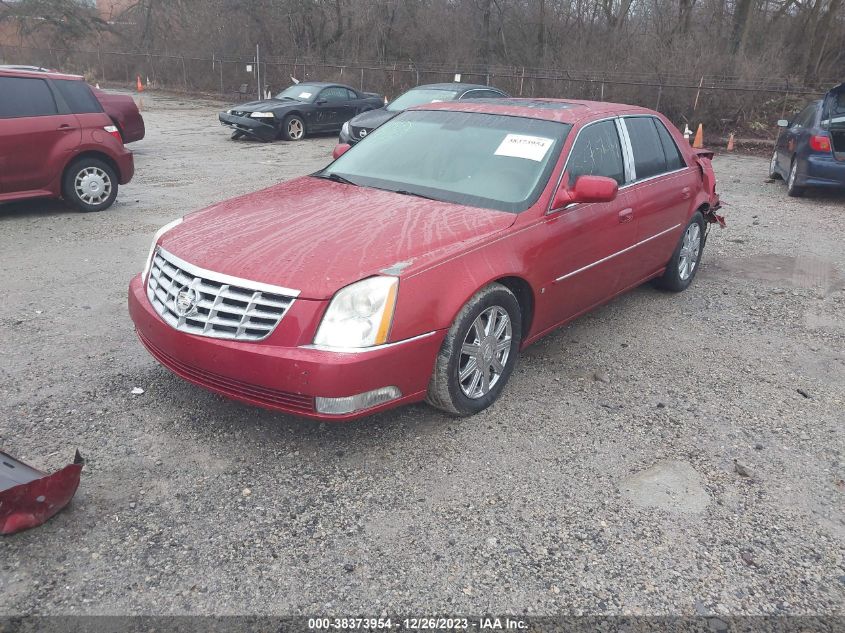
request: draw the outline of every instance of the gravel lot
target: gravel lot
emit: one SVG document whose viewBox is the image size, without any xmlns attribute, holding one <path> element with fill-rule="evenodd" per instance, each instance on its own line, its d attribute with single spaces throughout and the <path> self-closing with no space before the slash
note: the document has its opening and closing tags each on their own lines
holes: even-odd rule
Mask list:
<svg viewBox="0 0 845 633">
<path fill-rule="evenodd" d="M 46 201 L 0 206 L 0 447 L 34 465 L 53 470 L 70 461 L 77 446 L 88 461 L 73 505 L 39 529 L 0 540 L 0 614 L 366 613 L 667 614 L 845 614 L 845 198 L 825 195 L 789 200 L 782 183 L 764 183 L 767 159 L 730 155 L 715 160 L 729 228 L 711 233 L 699 275 L 688 292 L 672 296 L 644 286 L 527 349 L 501 401 L 475 418 L 457 421 L 421 404 L 342 426 L 313 423 L 233 403 L 190 385 L 158 366 L 137 341 L 126 308 L 127 281 L 141 269 L 154 230 L 171 219 L 214 202 L 312 171 L 328 162 L 334 137 L 287 143 L 232 142 L 216 121 L 215 103 L 144 96 L 148 137 L 135 145 L 137 173 L 109 212 L 84 215 Z M 734 459 L 751 473 L 740 477 Z"/>
</svg>

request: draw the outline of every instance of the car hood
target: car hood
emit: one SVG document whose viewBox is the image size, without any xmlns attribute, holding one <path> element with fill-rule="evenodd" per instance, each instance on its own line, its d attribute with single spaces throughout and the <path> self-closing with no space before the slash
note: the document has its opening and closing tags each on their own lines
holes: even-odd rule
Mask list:
<svg viewBox="0 0 845 633">
<path fill-rule="evenodd" d="M 184 260 L 207 270 L 255 281 L 300 290 L 302 298 L 327 299 L 344 286 L 382 271 L 404 275 L 410 274 L 438 257 L 450 256 L 512 225 L 517 216 L 509 213 L 428 200 L 370 188 L 352 186 L 311 177 L 305 177 L 217 204 L 187 216 L 184 222 L 166 234 L 161 241 L 162 247 Z"/>
<path fill-rule="evenodd" d="M 369 130 L 376 128 L 397 116 L 401 112 L 393 112 L 389 111 L 384 108 L 372 110 L 360 114 L 350 120 L 350 125 L 356 127 L 365 128 Z"/>
<path fill-rule="evenodd" d="M 275 112 L 279 110 L 288 109 L 294 107 L 302 106 L 303 102 L 287 99 L 276 99 L 274 98 L 240 104 L 229 108 L 234 111 L 253 112 Z"/>
</svg>

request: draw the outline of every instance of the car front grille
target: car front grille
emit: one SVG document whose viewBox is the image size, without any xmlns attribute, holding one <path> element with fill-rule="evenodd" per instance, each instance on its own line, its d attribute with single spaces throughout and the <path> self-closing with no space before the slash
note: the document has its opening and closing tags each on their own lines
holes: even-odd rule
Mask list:
<svg viewBox="0 0 845 633">
<path fill-rule="evenodd" d="M 235 278 L 198 268 L 178 258 L 159 247 L 154 253 L 147 284 L 147 295 L 152 305 L 165 322 L 178 330 L 192 334 L 222 339 L 254 341 L 262 340 L 271 334 L 293 303 L 299 292 Z"/>
<path fill-rule="evenodd" d="M 372 129 L 365 128 L 361 127 L 351 126 L 351 131 L 353 138 L 360 139 L 365 137 L 372 132 Z"/>
</svg>

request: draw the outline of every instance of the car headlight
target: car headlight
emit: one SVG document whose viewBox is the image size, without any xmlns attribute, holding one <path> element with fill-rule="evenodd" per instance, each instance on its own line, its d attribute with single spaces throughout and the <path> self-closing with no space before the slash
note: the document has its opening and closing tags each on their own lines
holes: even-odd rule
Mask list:
<svg viewBox="0 0 845 633">
<path fill-rule="evenodd" d="M 274 118 L 274 113 L 270 112 L 254 112 L 249 116 L 252 118 Z"/>
<path fill-rule="evenodd" d="M 383 344 L 387 341 L 392 322 L 399 281 L 397 277 L 377 276 L 354 283 L 338 291 L 332 299 L 319 327 L 314 341 L 315 345 L 340 348 L 360 348 Z"/>
<path fill-rule="evenodd" d="M 234 114 L 233 113 L 233 110 L 230 109 L 225 112 L 230 115 Z"/>
<path fill-rule="evenodd" d="M 142 280 L 145 284 L 151 267 L 153 255 L 157 244 L 160 238 L 171 229 L 182 223 L 184 218 L 179 218 L 160 228 L 154 235 L 150 249 L 142 274 Z"/>
<path fill-rule="evenodd" d="M 349 136 L 349 121 L 345 122 L 344 123 L 341 130 L 341 135 Z"/>
</svg>

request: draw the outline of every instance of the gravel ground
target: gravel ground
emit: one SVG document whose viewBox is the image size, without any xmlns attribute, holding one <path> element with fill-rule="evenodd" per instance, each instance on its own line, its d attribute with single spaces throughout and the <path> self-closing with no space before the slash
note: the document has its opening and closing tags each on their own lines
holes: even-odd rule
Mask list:
<svg viewBox="0 0 845 633">
<path fill-rule="evenodd" d="M 216 122 L 217 104 L 145 95 L 148 137 L 135 145 L 137 176 L 107 213 L 82 215 L 49 201 L 0 207 L 0 412 L 0 446 L 34 465 L 55 470 L 70 460 L 77 445 L 88 461 L 73 505 L 41 528 L 0 540 L 0 614 L 360 613 L 695 614 L 845 614 L 845 419 L 845 198 L 826 195 L 789 200 L 782 183 L 765 183 L 766 159 L 729 155 L 715 160 L 730 228 L 712 232 L 699 275 L 689 291 L 673 296 L 644 286 L 527 349 L 501 401 L 477 417 L 458 421 L 420 404 L 345 425 L 319 424 L 236 404 L 192 386 L 157 365 L 136 340 L 125 306 L 127 282 L 141 268 L 154 229 L 187 211 L 317 169 L 327 162 L 335 138 L 268 144 L 232 142 Z M 748 470 L 748 478 L 736 473 L 735 460 Z"/>
</svg>

